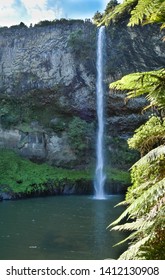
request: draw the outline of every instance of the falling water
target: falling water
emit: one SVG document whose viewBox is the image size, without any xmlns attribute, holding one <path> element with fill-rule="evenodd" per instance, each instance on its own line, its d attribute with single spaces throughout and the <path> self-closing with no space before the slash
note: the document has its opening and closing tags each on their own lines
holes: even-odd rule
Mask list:
<svg viewBox="0 0 165 280">
<path fill-rule="evenodd" d="M 102 26 L 99 30 L 98 36 L 97 47 L 97 81 L 96 85 L 97 101 L 97 109 L 98 127 L 97 138 L 96 155 L 97 159 L 95 175 L 95 180 L 94 184 L 95 192 L 95 198 L 98 199 L 105 199 L 104 187 L 105 177 L 104 170 L 103 172 L 104 167 L 103 146 L 104 125 L 104 121 L 103 116 L 104 118 L 104 113 L 103 108 L 104 110 L 103 101 L 103 97 L 104 93 L 103 86 L 103 53 L 105 34 L 105 27 Z"/>
</svg>

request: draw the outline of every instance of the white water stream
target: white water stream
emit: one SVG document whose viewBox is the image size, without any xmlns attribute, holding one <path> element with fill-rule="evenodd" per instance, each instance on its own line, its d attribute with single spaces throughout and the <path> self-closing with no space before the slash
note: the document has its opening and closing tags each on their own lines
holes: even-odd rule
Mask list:
<svg viewBox="0 0 165 280">
<path fill-rule="evenodd" d="M 97 103 L 97 112 L 98 124 L 97 139 L 96 154 L 97 160 L 96 164 L 95 179 L 94 185 L 95 191 L 95 198 L 98 199 L 105 199 L 104 185 L 105 181 L 104 166 L 103 143 L 104 129 L 104 104 L 103 99 L 104 95 L 103 82 L 103 54 L 104 48 L 105 32 L 105 28 L 103 25 L 100 29 L 99 27 L 97 46 L 97 81 L 96 85 Z"/>
</svg>

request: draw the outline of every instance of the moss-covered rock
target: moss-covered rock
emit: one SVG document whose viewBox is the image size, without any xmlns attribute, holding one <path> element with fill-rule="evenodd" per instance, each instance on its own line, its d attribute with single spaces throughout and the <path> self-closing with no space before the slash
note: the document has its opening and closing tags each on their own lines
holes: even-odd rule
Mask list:
<svg viewBox="0 0 165 280">
<path fill-rule="evenodd" d="M 49 194 L 49 195 L 78 193 L 89 194 L 93 193 L 93 171 L 89 170 L 73 170 L 57 168 L 50 166 L 47 164 L 37 164 L 30 161 L 19 156 L 14 152 L 9 150 L 1 149 L 0 152 L 0 197 L 5 199 L 18 198 L 32 196 L 36 196 Z M 115 183 L 121 186 L 126 186 L 129 182 L 129 177 L 127 173 L 111 169 L 113 170 L 108 171 L 107 184 L 110 185 L 111 183 Z"/>
</svg>

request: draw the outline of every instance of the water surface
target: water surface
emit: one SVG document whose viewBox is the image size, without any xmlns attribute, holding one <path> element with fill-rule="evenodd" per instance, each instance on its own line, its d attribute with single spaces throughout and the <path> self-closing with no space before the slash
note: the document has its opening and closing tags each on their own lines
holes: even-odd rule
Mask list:
<svg viewBox="0 0 165 280">
<path fill-rule="evenodd" d="M 101 259 L 112 258 L 116 259 L 122 252 L 123 248 L 120 246 L 113 248 L 112 246 L 124 237 L 123 233 L 111 232 L 106 227 L 120 214 L 123 209 L 122 207 L 113 207 L 122 200 L 124 196 L 114 195 L 105 200 L 95 200 L 88 196 L 61 196 L 49 197 L 12 201 L 4 201 L 0 203 L 0 259 L 24 259 L 39 260 L 43 259 L 47 260 L 80 259 Z"/>
</svg>

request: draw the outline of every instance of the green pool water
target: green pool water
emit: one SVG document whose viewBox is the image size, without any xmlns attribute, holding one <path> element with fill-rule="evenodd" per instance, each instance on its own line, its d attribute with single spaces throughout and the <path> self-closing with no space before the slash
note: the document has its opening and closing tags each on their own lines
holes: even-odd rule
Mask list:
<svg viewBox="0 0 165 280">
<path fill-rule="evenodd" d="M 20 259 L 37 260 L 65 260 L 104 259 L 109 258 L 116 259 L 123 252 L 124 248 L 120 246 L 114 247 L 112 246 L 125 237 L 122 233 L 111 231 L 106 227 L 123 211 L 123 207 L 113 207 L 125 197 L 119 195 L 113 195 L 104 200 L 95 200 L 89 196 L 59 196 L 27 199 L 12 201 L 6 201 L 0 202 L 0 260 L 16 260 Z"/>
</svg>

